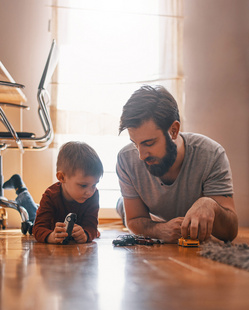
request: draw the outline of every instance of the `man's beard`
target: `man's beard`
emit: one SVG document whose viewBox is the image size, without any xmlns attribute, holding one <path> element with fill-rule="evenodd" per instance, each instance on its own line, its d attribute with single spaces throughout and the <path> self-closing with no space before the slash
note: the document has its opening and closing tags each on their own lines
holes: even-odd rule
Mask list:
<svg viewBox="0 0 249 310">
<path fill-rule="evenodd" d="M 146 167 L 151 174 L 157 177 L 161 177 L 165 174 L 167 173 L 174 163 L 176 159 L 177 155 L 177 147 L 175 143 L 171 140 L 168 133 L 165 134 L 166 142 L 166 153 L 164 157 L 162 158 L 152 157 L 148 157 L 144 160 Z M 149 165 L 145 162 L 153 161 L 154 159 L 160 163 L 156 164 Z"/>
</svg>

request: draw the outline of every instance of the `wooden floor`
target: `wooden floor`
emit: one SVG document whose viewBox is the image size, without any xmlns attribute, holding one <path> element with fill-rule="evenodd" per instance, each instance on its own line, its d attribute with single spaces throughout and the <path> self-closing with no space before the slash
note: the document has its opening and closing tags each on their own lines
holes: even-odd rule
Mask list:
<svg viewBox="0 0 249 310">
<path fill-rule="evenodd" d="M 199 249 L 195 248 L 184 248 L 173 245 L 135 246 L 114 248 L 111 241 L 121 233 L 126 232 L 120 224 L 100 224 L 101 238 L 89 244 L 79 245 L 51 245 L 37 243 L 32 236 L 23 236 L 19 230 L 0 230 L 0 256 L 1 260 L 0 281 L 0 310 L 24 309 L 41 310 L 70 310 L 80 309 L 93 310 L 97 309 L 124 310 L 168 309 L 195 310 L 213 309 L 218 310 L 240 310 L 249 309 L 249 272 L 226 265 L 201 257 L 198 253 Z M 240 230 L 236 243 L 244 242 L 249 243 L 249 228 Z"/>
</svg>

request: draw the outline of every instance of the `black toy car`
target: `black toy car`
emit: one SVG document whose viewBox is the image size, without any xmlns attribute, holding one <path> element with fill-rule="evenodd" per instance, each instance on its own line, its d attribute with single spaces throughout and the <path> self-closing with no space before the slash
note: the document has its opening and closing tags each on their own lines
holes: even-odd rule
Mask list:
<svg viewBox="0 0 249 310">
<path fill-rule="evenodd" d="M 135 237 L 132 235 L 126 234 L 128 235 L 120 235 L 115 239 L 113 240 L 112 244 L 115 246 L 126 246 L 135 245 L 136 241 L 135 242 Z"/>
<path fill-rule="evenodd" d="M 152 239 L 149 237 L 145 237 L 142 235 L 137 235 L 125 234 L 123 235 L 119 235 L 116 240 L 115 238 L 112 242 L 114 246 L 122 246 L 141 245 L 145 245 L 150 246 L 156 243 L 160 243 L 156 239 Z"/>
</svg>

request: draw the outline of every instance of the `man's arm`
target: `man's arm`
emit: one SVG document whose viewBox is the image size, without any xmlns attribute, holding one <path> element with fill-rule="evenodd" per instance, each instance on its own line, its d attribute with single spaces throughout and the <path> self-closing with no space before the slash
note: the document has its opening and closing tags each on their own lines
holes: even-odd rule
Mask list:
<svg viewBox="0 0 249 310">
<path fill-rule="evenodd" d="M 152 238 L 162 239 L 168 243 L 176 243 L 181 236 L 181 226 L 183 219 L 179 217 L 167 222 L 156 222 L 151 219 L 149 212 L 146 206 L 140 198 L 130 199 L 124 198 L 124 204 L 126 215 L 126 220 L 128 228 L 135 234 L 141 234 L 145 236 L 148 236 Z"/>
<path fill-rule="evenodd" d="M 181 229 L 183 238 L 187 238 L 189 234 L 193 239 L 198 237 L 200 241 L 207 240 L 211 234 L 215 237 L 222 240 L 226 241 L 230 241 L 234 239 L 237 235 L 238 229 L 238 220 L 237 215 L 235 210 L 234 201 L 232 196 L 224 195 L 226 196 L 218 196 L 202 197 L 197 200 L 192 206 L 186 214 Z"/>
<path fill-rule="evenodd" d="M 225 195 L 223 196 L 213 196 L 209 197 L 211 198 L 216 202 L 217 206 L 213 229 L 212 234 L 216 237 L 225 241 L 230 240 L 228 241 L 232 241 L 237 235 L 238 231 L 238 218 L 235 209 L 234 200 L 232 196 Z"/>
</svg>

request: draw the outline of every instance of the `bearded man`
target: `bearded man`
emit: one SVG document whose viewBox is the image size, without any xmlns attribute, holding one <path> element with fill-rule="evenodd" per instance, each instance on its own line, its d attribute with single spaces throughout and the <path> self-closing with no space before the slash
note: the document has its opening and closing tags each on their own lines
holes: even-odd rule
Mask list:
<svg viewBox="0 0 249 310">
<path fill-rule="evenodd" d="M 137 235 L 141 234 L 153 238 L 161 239 L 168 243 L 176 243 L 180 237 L 195 239 L 202 241 L 209 239 L 211 235 L 219 239 L 226 241 L 232 240 L 236 237 L 238 229 L 238 221 L 233 198 L 233 188 L 232 175 L 228 158 L 223 147 L 213 140 L 200 134 L 180 132 L 180 120 L 178 106 L 172 95 L 163 86 L 144 86 L 134 92 L 123 108 L 120 124 L 119 133 L 127 129 L 132 143 L 124 147 L 119 153 L 116 168 L 122 195 L 118 205 L 124 207 L 126 223 L 130 231 Z"/>
</svg>

